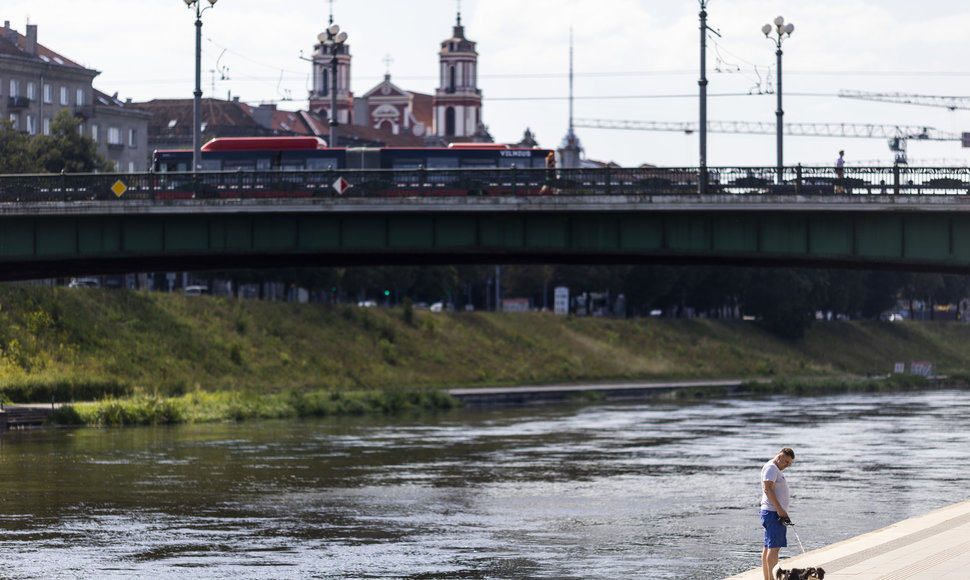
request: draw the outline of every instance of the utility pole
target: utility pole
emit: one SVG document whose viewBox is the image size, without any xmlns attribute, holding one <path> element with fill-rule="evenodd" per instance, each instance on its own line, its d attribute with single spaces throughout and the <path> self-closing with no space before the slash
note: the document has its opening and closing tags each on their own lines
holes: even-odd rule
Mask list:
<svg viewBox="0 0 970 580">
<path fill-rule="evenodd" d="M 719 36 L 717 32 L 707 26 L 707 16 L 706 7 L 709 0 L 699 0 L 700 8 L 700 78 L 698 82 L 699 86 L 699 167 L 699 194 L 706 193 L 708 177 L 707 170 L 707 86 L 708 82 L 706 76 L 706 34 L 708 30 Z"/>
</svg>

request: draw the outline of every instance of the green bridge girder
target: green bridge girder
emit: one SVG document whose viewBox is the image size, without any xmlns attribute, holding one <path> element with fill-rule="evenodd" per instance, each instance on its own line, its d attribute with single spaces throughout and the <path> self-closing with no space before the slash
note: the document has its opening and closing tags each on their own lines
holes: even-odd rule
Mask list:
<svg viewBox="0 0 970 580">
<path fill-rule="evenodd" d="M 569 197 L 520 198 L 261 200 L 225 202 L 186 201 L 152 202 L 92 202 L 22 205 L 0 209 L 0 277 L 10 280 L 95 273 L 177 270 L 202 270 L 327 265 L 505 263 L 640 263 L 796 266 L 955 272 L 970 272 L 970 208 L 962 198 L 876 196 L 818 200 L 754 196 L 575 196 Z"/>
</svg>

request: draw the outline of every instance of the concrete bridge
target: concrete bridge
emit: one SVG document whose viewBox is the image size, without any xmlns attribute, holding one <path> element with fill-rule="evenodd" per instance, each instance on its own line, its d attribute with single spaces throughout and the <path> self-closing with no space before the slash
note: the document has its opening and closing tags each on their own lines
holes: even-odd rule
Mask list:
<svg viewBox="0 0 970 580">
<path fill-rule="evenodd" d="M 430 171 L 397 172 L 386 178 L 383 191 L 365 189 L 374 178 L 366 172 L 294 172 L 261 176 L 251 173 L 201 174 L 176 182 L 153 175 L 36 176 L 34 183 L 19 175 L 15 183 L 0 176 L 0 277 L 8 280 L 91 273 L 332 265 L 503 263 L 631 263 L 795 266 L 954 272 L 970 272 L 970 206 L 962 174 L 942 178 L 936 169 L 924 180 L 886 186 L 880 183 L 823 186 L 818 178 L 795 182 L 752 177 L 753 169 L 743 169 L 730 185 L 699 196 L 691 182 L 668 178 L 691 174 L 688 169 L 614 170 L 570 174 L 564 170 L 548 180 L 554 193 L 539 195 L 540 177 L 523 172 L 513 181 L 508 173 L 476 175 L 476 189 L 465 191 Z M 331 178 L 336 174 L 352 187 L 338 196 Z M 279 186 L 285 176 L 290 188 Z"/>
</svg>

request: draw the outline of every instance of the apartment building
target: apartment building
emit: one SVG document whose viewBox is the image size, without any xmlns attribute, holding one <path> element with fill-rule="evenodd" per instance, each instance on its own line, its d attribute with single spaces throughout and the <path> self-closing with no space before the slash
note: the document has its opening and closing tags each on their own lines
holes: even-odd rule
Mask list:
<svg viewBox="0 0 970 580">
<path fill-rule="evenodd" d="M 27 24 L 25 34 L 18 33 L 7 20 L 0 34 L 0 118 L 9 119 L 17 130 L 30 135 L 48 134 L 54 116 L 65 107 L 84 121 L 80 129 L 97 143 L 99 153 L 115 164 L 118 171 L 125 172 L 146 171 L 149 166 L 151 153 L 148 149 L 148 121 L 150 114 L 140 111 L 128 101 L 122 102 L 116 96 L 109 96 L 93 88 L 92 81 L 100 72 L 82 66 L 38 43 L 38 25 Z"/>
</svg>

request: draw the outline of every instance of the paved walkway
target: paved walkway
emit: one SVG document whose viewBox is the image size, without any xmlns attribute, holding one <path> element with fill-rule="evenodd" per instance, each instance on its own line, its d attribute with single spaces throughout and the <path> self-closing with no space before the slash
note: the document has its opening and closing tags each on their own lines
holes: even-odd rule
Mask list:
<svg viewBox="0 0 970 580">
<path fill-rule="evenodd" d="M 794 557 L 781 559 L 783 568 L 821 566 L 826 571 L 825 580 L 959 580 L 970 579 L 970 501 L 964 501 L 881 529 Z M 728 580 L 763 580 L 761 567 L 732 577 Z"/>
</svg>

